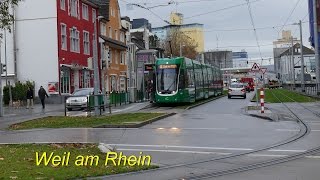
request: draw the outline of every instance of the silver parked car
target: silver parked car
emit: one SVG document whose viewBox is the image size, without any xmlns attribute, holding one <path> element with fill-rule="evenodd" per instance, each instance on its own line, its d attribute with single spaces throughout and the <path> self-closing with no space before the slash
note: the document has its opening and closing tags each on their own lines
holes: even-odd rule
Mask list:
<svg viewBox="0 0 320 180">
<path fill-rule="evenodd" d="M 229 99 L 234 96 L 243 97 L 245 100 L 246 98 L 246 89 L 244 85 L 245 84 L 239 83 L 233 83 L 229 86 L 228 93 L 228 97 Z"/>
<path fill-rule="evenodd" d="M 66 108 L 70 111 L 72 111 L 74 109 L 80 109 L 82 110 L 87 108 L 88 106 L 88 104 L 89 96 L 93 94 L 94 90 L 94 88 L 82 88 L 77 90 L 70 96 L 72 97 L 67 98 L 66 103 Z"/>
</svg>

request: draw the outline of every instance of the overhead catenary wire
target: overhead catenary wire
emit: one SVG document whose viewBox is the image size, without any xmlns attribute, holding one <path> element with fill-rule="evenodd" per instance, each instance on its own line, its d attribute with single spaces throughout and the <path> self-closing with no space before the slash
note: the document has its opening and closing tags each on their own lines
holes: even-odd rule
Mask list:
<svg viewBox="0 0 320 180">
<path fill-rule="evenodd" d="M 292 10 L 291 10 L 289 15 L 284 23 L 282 27 L 278 32 L 278 34 L 282 31 L 284 27 L 287 23 L 291 17 L 298 5 L 301 0 L 297 0 L 297 1 L 294 6 Z"/>
<path fill-rule="evenodd" d="M 246 3 L 240 3 L 242 4 L 238 4 L 234 5 L 219 9 L 212 11 L 207 12 L 198 14 L 184 18 L 185 19 L 189 19 L 202 16 L 209 14 L 218 12 L 234 8 L 244 6 L 248 4 Z M 253 1 L 248 2 L 251 3 L 255 3 L 263 0 L 255 0 Z"/>
<path fill-rule="evenodd" d="M 248 8 L 248 11 L 250 16 L 250 20 L 253 27 L 255 37 L 257 45 L 259 52 L 259 54 L 261 58 L 261 66 L 263 62 L 262 52 L 261 54 L 261 48 L 259 42 L 258 36 L 255 25 L 254 21 L 251 7 L 250 2 L 249 0 L 246 0 Z"/>
</svg>

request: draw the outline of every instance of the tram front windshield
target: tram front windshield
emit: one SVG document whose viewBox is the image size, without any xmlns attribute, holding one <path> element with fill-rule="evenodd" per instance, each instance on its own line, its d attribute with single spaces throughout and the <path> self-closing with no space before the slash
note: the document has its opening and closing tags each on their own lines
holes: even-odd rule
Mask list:
<svg viewBox="0 0 320 180">
<path fill-rule="evenodd" d="M 157 90 L 159 93 L 166 94 L 171 94 L 177 91 L 178 76 L 179 72 L 179 67 L 176 65 L 159 65 L 157 68 Z"/>
</svg>

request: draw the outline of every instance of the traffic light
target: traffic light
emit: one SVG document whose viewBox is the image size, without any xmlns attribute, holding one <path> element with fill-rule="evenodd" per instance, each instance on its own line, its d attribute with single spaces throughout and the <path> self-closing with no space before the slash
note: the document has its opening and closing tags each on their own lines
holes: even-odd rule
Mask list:
<svg viewBox="0 0 320 180">
<path fill-rule="evenodd" d="M 1 74 L 7 71 L 7 69 L 6 64 L 2 64 L 1 62 L 1 67 L 0 71 L 1 69 Z"/>
</svg>

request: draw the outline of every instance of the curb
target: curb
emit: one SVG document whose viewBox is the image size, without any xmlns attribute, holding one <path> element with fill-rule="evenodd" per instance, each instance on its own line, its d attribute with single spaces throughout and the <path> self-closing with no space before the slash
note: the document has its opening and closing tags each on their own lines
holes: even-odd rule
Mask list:
<svg viewBox="0 0 320 180">
<path fill-rule="evenodd" d="M 161 116 L 157 117 L 156 117 L 140 123 L 138 124 L 119 125 L 105 125 L 93 127 L 94 128 L 107 128 L 105 129 L 112 128 L 139 128 L 152 123 L 163 119 L 177 114 L 178 113 L 168 113 Z"/>
<path fill-rule="evenodd" d="M 273 121 L 275 121 L 271 118 L 266 116 L 262 116 L 254 114 L 248 114 L 249 116 L 261 119 Z"/>
<path fill-rule="evenodd" d="M 204 101 L 194 105 L 189 106 L 186 108 L 185 109 L 185 110 L 189 110 L 202 105 L 207 103 L 221 98 L 227 96 L 226 94 L 222 95 L 221 95 L 211 99 L 207 100 Z"/>
<path fill-rule="evenodd" d="M 269 116 L 256 114 L 252 114 L 248 113 L 249 109 L 248 111 L 248 106 L 244 108 L 245 112 L 245 114 L 251 117 L 257 118 L 265 120 L 267 120 L 275 122 L 279 121 L 279 115 L 275 113 L 271 113 L 271 117 Z M 271 111 L 268 107 L 267 109 Z"/>
</svg>

